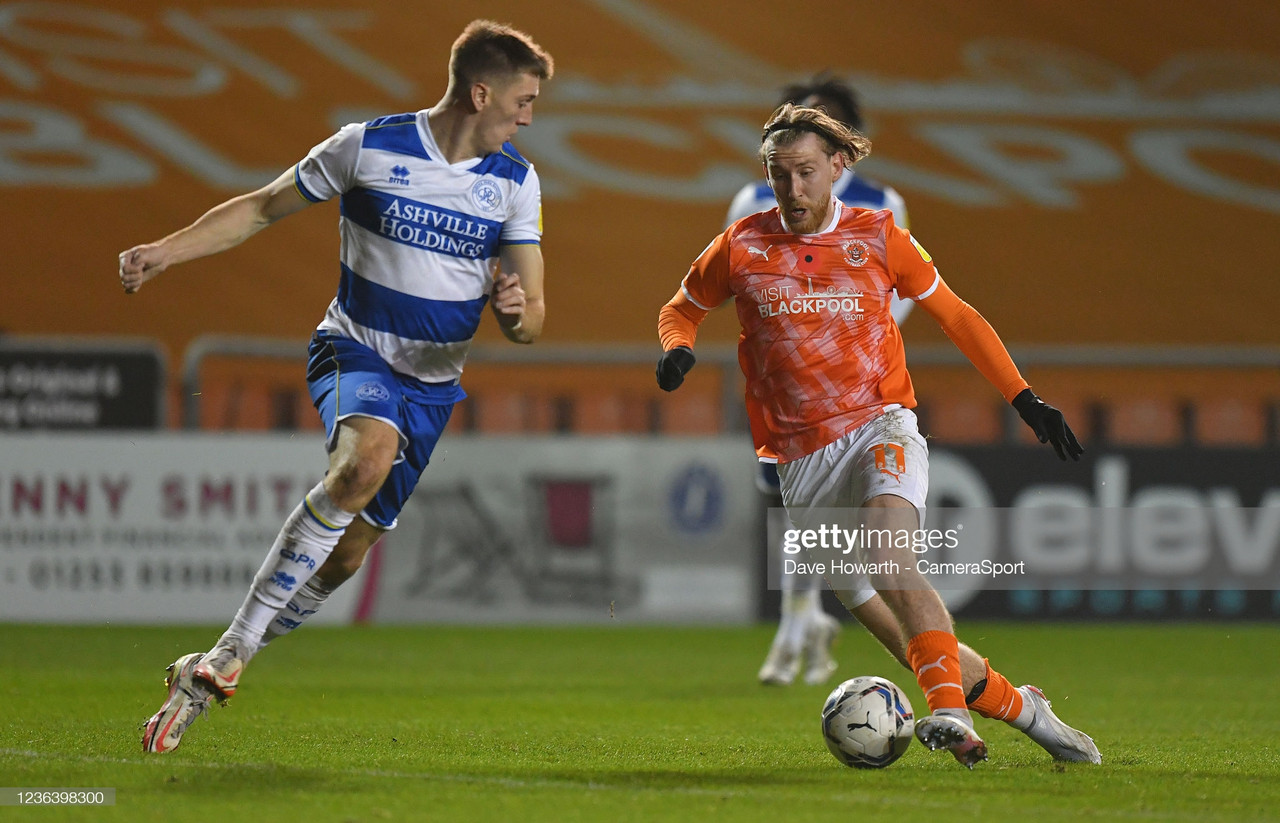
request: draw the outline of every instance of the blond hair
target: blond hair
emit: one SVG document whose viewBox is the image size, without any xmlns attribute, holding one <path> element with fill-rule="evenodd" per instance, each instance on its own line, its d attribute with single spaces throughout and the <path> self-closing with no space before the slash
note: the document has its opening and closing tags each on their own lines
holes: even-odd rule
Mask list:
<svg viewBox="0 0 1280 823">
<path fill-rule="evenodd" d="M 843 155 L 846 167 L 850 167 L 870 154 L 871 141 L 859 132 L 845 125 L 821 109 L 802 107 L 789 102 L 776 109 L 763 128 L 759 153 L 760 161 L 767 162 L 767 154 L 773 147 L 790 145 L 802 138 L 805 133 L 815 133 L 824 142 L 828 156 L 839 154 Z"/>
</svg>

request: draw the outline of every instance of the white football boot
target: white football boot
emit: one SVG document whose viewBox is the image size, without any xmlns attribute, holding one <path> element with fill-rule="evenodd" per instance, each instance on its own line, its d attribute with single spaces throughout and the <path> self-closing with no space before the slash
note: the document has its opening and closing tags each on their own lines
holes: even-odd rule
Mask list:
<svg viewBox="0 0 1280 823">
<path fill-rule="evenodd" d="M 800 657 L 799 650 L 788 647 L 780 643 L 775 643 L 771 648 L 765 661 L 758 672 L 758 680 L 762 685 L 783 686 L 789 686 L 794 680 L 799 671 L 800 665 Z"/>
<path fill-rule="evenodd" d="M 167 753 L 177 748 L 184 733 L 195 720 L 207 713 L 212 696 L 205 686 L 194 678 L 194 669 L 204 655 L 198 653 L 191 653 L 180 658 L 168 667 L 165 683 L 169 690 L 167 699 L 160 709 L 146 724 L 142 744 L 144 752 Z"/>
<path fill-rule="evenodd" d="M 1100 752 L 1090 736 L 1065 724 L 1052 711 L 1050 702 L 1039 688 L 1031 685 L 1023 685 L 1017 689 L 1024 701 L 1034 712 L 1030 725 L 1022 731 L 1059 761 L 1101 763 Z"/>
<path fill-rule="evenodd" d="M 964 718 L 955 714 L 941 713 L 934 713 L 916 721 L 914 731 L 918 740 L 930 750 L 946 749 L 950 751 L 957 761 L 971 770 L 977 762 L 988 760 L 986 745 L 973 728 Z"/>
<path fill-rule="evenodd" d="M 224 642 L 220 640 L 195 667 L 193 673 L 194 677 L 212 686 L 217 699 L 222 703 L 235 694 L 238 687 L 238 681 L 250 656 L 244 646 L 231 642 Z"/>
</svg>

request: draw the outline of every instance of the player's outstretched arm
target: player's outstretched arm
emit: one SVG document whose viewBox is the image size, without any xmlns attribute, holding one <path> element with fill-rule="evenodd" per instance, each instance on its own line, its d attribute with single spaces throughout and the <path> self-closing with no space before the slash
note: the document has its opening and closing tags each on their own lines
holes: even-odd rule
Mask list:
<svg viewBox="0 0 1280 823">
<path fill-rule="evenodd" d="M 294 188 L 292 168 L 271 183 L 258 190 L 228 200 L 208 211 L 194 223 L 156 242 L 132 247 L 119 255 L 119 278 L 125 293 L 134 293 L 146 282 L 174 265 L 214 254 L 236 246 L 274 221 L 305 208 L 310 203 Z"/>
<path fill-rule="evenodd" d="M 1078 460 L 1083 450 L 1060 411 L 1039 399 L 1022 377 L 996 332 L 978 312 L 954 294 L 946 284 L 939 279 L 937 287 L 930 296 L 919 301 L 921 307 L 934 317 L 947 335 L 985 377 L 1002 393 L 1033 431 L 1041 443 L 1050 442 L 1060 459 Z"/>
<path fill-rule="evenodd" d="M 536 244 L 503 245 L 500 249 L 500 270 L 497 276 L 491 298 L 491 308 L 504 335 L 513 342 L 525 344 L 533 343 L 541 334 L 545 318 L 545 305 L 543 285 L 544 265 L 540 247 Z"/>
</svg>

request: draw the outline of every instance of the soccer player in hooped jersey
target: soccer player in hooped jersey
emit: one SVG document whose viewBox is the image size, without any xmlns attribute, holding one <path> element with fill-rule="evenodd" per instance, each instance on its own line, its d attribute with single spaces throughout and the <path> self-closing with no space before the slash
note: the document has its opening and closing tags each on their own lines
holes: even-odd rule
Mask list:
<svg viewBox="0 0 1280 823">
<path fill-rule="evenodd" d="M 521 126 L 529 125 L 541 82 L 553 76 L 553 59 L 526 34 L 486 20 L 471 22 L 452 46 L 445 96 L 431 109 L 345 126 L 268 186 L 218 205 L 191 225 L 155 243 L 133 247 L 119 255 L 119 277 L 128 294 L 171 266 L 231 248 L 275 221 L 323 200 L 341 199 L 339 290 L 311 341 L 307 374 L 311 395 L 327 429 L 328 473 L 287 518 L 231 625 L 208 653 L 185 654 L 169 667 L 167 700 L 146 725 L 144 751 L 175 750 L 187 728 L 211 703 L 234 695 L 244 666 L 269 641 L 298 627 L 336 588 L 356 572 L 372 544 L 390 528 L 421 475 L 457 401 L 466 396 L 458 384 L 467 351 L 488 303 L 504 335 L 514 343 L 531 343 L 540 335 L 544 318 L 540 191 L 537 174 L 509 143 Z"/>
<path fill-rule="evenodd" d="M 866 529 L 911 534 L 922 527 L 928 475 L 927 447 L 911 410 L 915 402 L 900 335 L 887 307 L 893 290 L 928 313 L 1059 457 L 1078 459 L 1082 450 L 1060 412 L 1039 399 L 1024 380 L 991 326 L 947 287 L 926 251 L 885 211 L 848 208 L 832 195 L 832 183 L 869 152 L 870 142 L 821 111 L 787 104 L 776 111 L 764 128 L 760 156 L 779 207 L 738 220 L 714 239 L 694 262 L 679 291 L 660 313 L 659 332 L 664 352 L 656 370 L 661 388 L 675 391 L 694 364 L 696 329 L 709 311 L 733 296 L 742 329 L 739 348 L 753 436 L 762 459 L 776 461 L 787 515 L 800 529 L 823 508 L 860 508 Z M 916 721 L 916 736 L 930 749 L 945 748 L 969 768 L 987 757 L 986 746 L 973 727 L 970 711 L 1011 723 L 1060 760 L 1100 763 L 1093 740 L 1056 718 L 1042 692 L 1034 686 L 1014 687 L 971 648 L 958 642 L 946 605 L 913 563 L 909 546 L 887 541 L 867 547 L 868 561 L 880 572 L 839 592 L 846 605 L 861 604 L 859 618 L 899 660 L 914 672 L 932 713 Z"/>
<path fill-rule="evenodd" d="M 825 612 L 821 604 L 819 575 L 791 573 L 784 561 L 781 576 L 781 613 L 779 623 L 765 660 L 756 676 L 764 685 L 791 685 L 804 662 L 804 681 L 812 686 L 825 682 L 838 667 L 829 652 L 841 628 L 839 621 Z M 805 82 L 784 88 L 781 102 L 821 109 L 852 130 L 862 132 L 861 110 L 854 89 L 832 76 L 821 74 Z M 848 208 L 889 209 L 897 226 L 909 229 L 906 203 L 897 190 L 846 169 L 833 184 L 832 195 Z M 743 186 L 731 203 L 725 227 L 744 217 L 778 206 L 771 184 L 767 180 Z M 775 462 L 760 462 L 756 485 L 773 510 L 782 504 Z M 902 324 L 915 304 L 892 293 L 889 310 L 895 323 Z M 884 616 L 881 611 L 850 602 L 851 611 L 861 620 L 874 620 Z"/>
</svg>

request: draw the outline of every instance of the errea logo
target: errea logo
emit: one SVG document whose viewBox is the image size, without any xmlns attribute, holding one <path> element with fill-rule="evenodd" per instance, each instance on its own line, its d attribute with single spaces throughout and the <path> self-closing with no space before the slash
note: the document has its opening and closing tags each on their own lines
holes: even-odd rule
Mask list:
<svg viewBox="0 0 1280 823">
<path fill-rule="evenodd" d="M 388 179 L 389 183 L 405 186 L 411 185 L 409 179 L 410 171 L 408 168 L 402 165 L 396 165 L 391 168 L 391 175 Z"/>
</svg>

